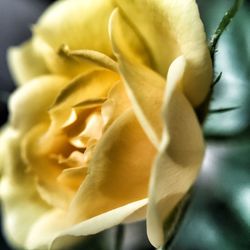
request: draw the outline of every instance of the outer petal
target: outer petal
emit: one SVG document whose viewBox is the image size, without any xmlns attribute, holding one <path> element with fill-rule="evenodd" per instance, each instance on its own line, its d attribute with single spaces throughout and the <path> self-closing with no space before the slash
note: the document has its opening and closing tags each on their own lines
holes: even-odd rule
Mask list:
<svg viewBox="0 0 250 250">
<path fill-rule="evenodd" d="M 43 75 L 48 73 L 48 70 L 44 61 L 42 57 L 37 53 L 36 52 L 33 47 L 33 40 L 31 40 L 18 47 L 14 47 L 9 49 L 8 54 L 8 60 L 9 66 L 13 76 L 17 83 L 17 84 L 22 85 L 26 83 L 30 80 L 38 76 Z"/>
<path fill-rule="evenodd" d="M 2 212 L 3 212 L 3 225 L 6 236 L 11 243 L 17 247 L 23 247 L 30 229 L 34 222 L 45 212 L 50 208 L 40 199 L 35 187 L 34 178 L 31 174 L 26 172 L 26 169 L 22 162 L 20 154 L 20 134 L 10 128 L 6 128 L 2 134 L 0 140 L 1 145 L 5 145 L 0 148 L 0 152 L 3 176 L 1 179 L 1 187 L 0 191 Z"/>
<path fill-rule="evenodd" d="M 147 197 L 148 189 L 148 185 L 152 162 L 155 155 L 155 149 L 148 140 L 133 114 L 131 110 L 128 110 L 115 121 L 105 133 L 97 145 L 92 159 L 89 166 L 89 173 L 85 179 L 71 205 L 69 215 L 71 219 L 76 222 L 82 221 L 127 204 Z M 144 152 L 148 152 L 140 159 L 137 158 Z"/>
<path fill-rule="evenodd" d="M 28 249 L 34 249 L 40 247 L 39 249 L 46 249 L 49 244 L 51 249 L 68 249 L 79 240 L 79 236 L 83 236 L 92 235 L 121 223 L 127 220 L 130 216 L 135 216 L 138 218 L 142 218 L 135 215 L 147 205 L 147 199 L 143 199 L 109 211 L 87 220 L 74 225 L 70 226 L 65 219 L 67 215 L 65 211 L 59 210 L 52 210 L 39 219 L 34 225 L 31 231 L 27 240 L 26 245 Z"/>
<path fill-rule="evenodd" d="M 167 86 L 165 94 L 164 114 L 165 128 L 163 132 L 163 137 L 159 154 L 156 161 L 151 178 L 150 192 L 147 223 L 148 235 L 151 242 L 156 248 L 164 244 L 164 236 L 163 227 L 165 219 L 188 190 L 196 178 L 203 158 L 204 146 L 201 129 L 199 123 L 192 107 L 183 93 L 183 77 L 187 63 L 183 57 L 179 57 L 174 61 L 169 70 L 167 81 Z"/>
<path fill-rule="evenodd" d="M 20 131 L 24 132 L 30 129 L 34 125 L 40 121 L 47 118 L 47 111 L 50 106 L 54 102 L 56 97 L 63 87 L 68 83 L 68 79 L 61 76 L 42 76 L 31 81 L 20 88 L 12 95 L 9 103 L 11 116 L 10 119 L 11 125 L 18 129 Z"/>
<path fill-rule="evenodd" d="M 160 1 L 156 0 L 149 0 L 143 1 L 137 0 L 133 1 L 121 0 L 116 0 L 120 10 L 126 18 L 136 29 L 153 55 L 154 63 L 158 72 L 165 76 L 172 61 L 180 55 L 184 55 L 188 63 L 184 77 L 185 81 L 184 91 L 193 106 L 199 105 L 204 99 L 208 92 L 211 81 L 211 61 L 205 38 L 205 34 L 203 26 L 199 16 L 198 8 L 194 0 L 164 0 Z"/>
</svg>

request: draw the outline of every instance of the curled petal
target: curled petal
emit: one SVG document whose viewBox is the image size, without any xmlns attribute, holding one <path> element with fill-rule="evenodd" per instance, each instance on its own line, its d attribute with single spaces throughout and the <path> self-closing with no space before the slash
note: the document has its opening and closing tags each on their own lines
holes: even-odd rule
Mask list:
<svg viewBox="0 0 250 250">
<path fill-rule="evenodd" d="M 151 177 L 148 212 L 147 217 L 147 226 L 149 239 L 154 246 L 157 247 L 164 245 L 164 221 L 177 204 L 186 193 L 195 180 L 199 171 L 203 157 L 204 149 L 204 145 L 201 128 L 194 111 L 191 105 L 183 93 L 183 76 L 188 62 L 183 57 L 178 57 L 170 67 L 167 79 L 167 84 L 164 101 L 164 127 L 162 140 L 159 153 L 154 165 L 153 171 Z"/>
</svg>

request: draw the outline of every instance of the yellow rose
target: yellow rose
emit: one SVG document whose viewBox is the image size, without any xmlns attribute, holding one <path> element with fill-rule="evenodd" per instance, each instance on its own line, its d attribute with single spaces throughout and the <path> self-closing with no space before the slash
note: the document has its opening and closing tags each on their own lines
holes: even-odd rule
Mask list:
<svg viewBox="0 0 250 250">
<path fill-rule="evenodd" d="M 20 47 L 10 49 L 9 54 L 10 67 L 19 87 L 10 99 L 10 119 L 1 136 L 0 162 L 1 166 L 1 195 L 5 234 L 13 245 L 30 249 L 44 249 L 50 246 L 57 249 L 72 243 L 73 237 L 94 234 L 118 224 L 147 218 L 148 237 L 156 248 L 164 243 L 163 222 L 188 190 L 196 178 L 203 158 L 204 144 L 201 129 L 194 110 L 203 102 L 209 91 L 212 75 L 211 62 L 203 27 L 195 0 L 147 0 L 143 1 L 111 0 L 70 0 L 57 2 L 48 9 L 33 28 L 33 37 Z"/>
</svg>

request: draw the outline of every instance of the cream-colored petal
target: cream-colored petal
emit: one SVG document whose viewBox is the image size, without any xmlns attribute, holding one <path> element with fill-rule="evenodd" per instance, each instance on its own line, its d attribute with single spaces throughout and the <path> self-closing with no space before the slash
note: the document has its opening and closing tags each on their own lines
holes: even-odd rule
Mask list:
<svg viewBox="0 0 250 250">
<path fill-rule="evenodd" d="M 54 101 L 56 97 L 63 87 L 68 83 L 68 79 L 64 77 L 60 76 L 41 76 L 43 77 L 36 78 L 23 86 L 17 89 L 11 97 L 9 105 L 10 107 L 10 121 L 12 126 L 18 129 L 23 132 L 29 130 L 32 126 L 36 124 L 40 121 L 44 119 L 48 119 L 47 111 Z"/>
<path fill-rule="evenodd" d="M 155 247 L 161 247 L 164 243 L 164 232 L 163 228 L 165 219 L 188 190 L 195 180 L 199 171 L 203 157 L 204 149 L 204 145 L 201 128 L 193 108 L 183 93 L 183 77 L 187 63 L 184 57 L 179 57 L 174 61 L 169 70 L 167 81 L 167 85 L 165 93 L 164 108 L 164 125 L 163 136 L 158 157 L 155 162 L 151 178 L 149 202 L 147 220 L 147 228 L 150 241 Z"/>
<path fill-rule="evenodd" d="M 97 144 L 93 154 L 92 159 L 89 164 L 89 172 L 72 202 L 70 209 L 69 214 L 73 221 L 77 222 L 82 221 L 127 204 L 147 197 L 148 189 L 148 185 L 152 162 L 155 155 L 155 150 L 147 138 L 134 115 L 132 111 L 128 110 L 117 119 L 106 131 L 103 136 Z M 139 157 L 143 154 L 143 158 Z"/>
<path fill-rule="evenodd" d="M 67 120 L 70 115 L 72 107 L 76 106 L 85 101 L 91 100 L 99 98 L 106 98 L 109 91 L 112 87 L 119 79 L 119 75 L 111 71 L 107 70 L 96 70 L 85 74 L 81 75 L 74 79 L 72 81 L 67 87 L 63 89 L 56 99 L 55 104 L 51 108 L 50 113 L 52 121 L 52 129 L 62 127 Z"/>
<path fill-rule="evenodd" d="M 95 234 L 104 230 L 110 228 L 119 224 L 125 221 L 130 217 L 136 219 L 140 218 L 138 216 L 146 205 L 147 203 L 147 198 L 142 200 L 136 201 L 112 210 L 77 224 L 70 226 L 67 216 L 66 212 L 61 210 L 53 210 L 42 217 L 35 223 L 29 235 L 26 245 L 28 249 L 47 249 L 48 245 L 50 245 L 49 249 L 71 249 L 74 243 L 77 243 L 78 239 L 82 240 L 81 236 L 85 236 Z"/>
<path fill-rule="evenodd" d="M 8 63 L 13 77 L 18 85 L 22 85 L 27 83 L 30 80 L 36 77 L 43 75 L 50 73 L 49 72 L 43 59 L 34 49 L 33 46 L 33 40 L 29 40 L 23 44 L 19 47 L 13 47 L 8 50 Z"/>
<path fill-rule="evenodd" d="M 101 0 L 89 0 L 85 1 L 79 0 L 74 0 L 72 1 L 59 1 L 50 6 L 43 14 L 34 28 L 35 34 L 45 40 L 52 48 L 57 49 L 63 44 L 67 44 L 72 50 L 81 49 L 89 49 L 99 51 L 111 56 L 111 49 L 108 37 L 108 19 L 113 8 L 113 3 L 109 0 L 105 1 Z M 94 22 L 92 21 L 94 16 Z"/>
<path fill-rule="evenodd" d="M 208 92 L 212 79 L 212 70 L 211 61 L 208 49 L 203 25 L 199 16 L 198 8 L 195 0 L 164 0 L 160 1 L 156 0 L 149 0 L 143 1 L 137 0 L 133 1 L 121 0 L 115 0 L 119 7 L 120 11 L 138 31 L 152 53 L 157 71 L 165 76 L 172 61 L 180 55 L 184 55 L 188 62 L 188 66 L 185 73 L 185 93 L 193 106 L 199 105 L 204 99 Z"/>
<path fill-rule="evenodd" d="M 0 182 L 0 189 L 1 205 L 3 216 L 2 216 L 4 231 L 6 237 L 12 246 L 22 248 L 25 242 L 30 229 L 34 222 L 45 212 L 50 208 L 40 199 L 40 198 L 36 190 L 35 185 L 34 178 L 31 174 L 26 172 L 26 168 L 21 159 L 20 152 L 19 143 L 21 139 L 19 133 L 10 128 L 4 130 L 1 136 L 0 143 L 1 145 L 0 150 L 0 154 L 4 156 L 1 160 L 3 175 Z"/>
<path fill-rule="evenodd" d="M 136 114 L 142 126 L 152 142 L 157 148 L 160 142 L 162 131 L 161 106 L 162 107 L 163 94 L 165 87 L 165 80 L 158 74 L 146 66 L 141 64 L 132 62 L 127 55 L 118 39 L 119 33 L 119 29 L 115 26 L 119 18 L 119 12 L 116 10 L 112 15 L 110 22 L 110 34 L 113 47 L 115 53 L 118 59 L 119 70 L 127 91 L 129 97 L 133 105 Z"/>
</svg>

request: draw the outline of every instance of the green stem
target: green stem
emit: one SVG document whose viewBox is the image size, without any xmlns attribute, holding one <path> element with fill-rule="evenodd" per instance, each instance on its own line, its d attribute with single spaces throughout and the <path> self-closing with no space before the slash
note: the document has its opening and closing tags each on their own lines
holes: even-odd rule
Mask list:
<svg viewBox="0 0 250 250">
<path fill-rule="evenodd" d="M 224 31 L 230 23 L 237 12 L 242 4 L 244 0 L 235 0 L 234 4 L 233 5 L 225 14 L 218 26 L 210 41 L 209 45 L 211 57 L 213 62 L 214 62 L 214 55 L 216 50 L 217 44 L 220 38 Z"/>
<path fill-rule="evenodd" d="M 115 242 L 115 250 L 122 250 L 122 249 L 124 234 L 125 229 L 123 225 L 118 225 L 117 228 Z"/>
</svg>

